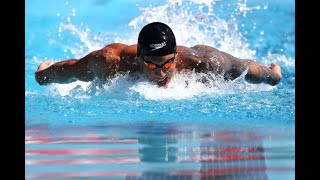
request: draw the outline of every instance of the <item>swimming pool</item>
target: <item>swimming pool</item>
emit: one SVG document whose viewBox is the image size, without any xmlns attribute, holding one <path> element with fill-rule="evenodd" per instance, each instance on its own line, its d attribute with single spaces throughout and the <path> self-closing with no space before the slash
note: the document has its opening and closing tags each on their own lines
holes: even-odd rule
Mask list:
<svg viewBox="0 0 320 180">
<path fill-rule="evenodd" d="M 26 2 L 25 31 L 25 90 L 25 161 L 26 179 L 82 178 L 99 179 L 207 179 L 213 178 L 238 179 L 295 179 L 295 163 L 295 2 L 291 0 L 274 1 L 270 0 L 228 0 L 220 1 L 186 0 L 164 1 L 122 0 L 68 1 L 52 1 L 35 0 Z M 254 85 L 246 83 L 242 76 L 231 82 L 224 82 L 218 76 L 204 85 L 197 80 L 208 75 L 203 74 L 185 74 L 174 77 L 173 81 L 167 89 L 159 88 L 149 83 L 142 78 L 131 79 L 125 75 L 119 75 L 100 87 L 94 82 L 78 82 L 62 85 L 39 86 L 34 79 L 34 73 L 40 62 L 46 59 L 57 61 L 74 57 L 79 58 L 112 42 L 120 42 L 130 44 L 136 43 L 139 30 L 146 24 L 153 21 L 162 21 L 172 27 L 179 45 L 192 46 L 196 44 L 206 44 L 241 58 L 251 58 L 265 64 L 276 62 L 282 67 L 283 80 L 275 87 L 263 84 Z"/>
</svg>

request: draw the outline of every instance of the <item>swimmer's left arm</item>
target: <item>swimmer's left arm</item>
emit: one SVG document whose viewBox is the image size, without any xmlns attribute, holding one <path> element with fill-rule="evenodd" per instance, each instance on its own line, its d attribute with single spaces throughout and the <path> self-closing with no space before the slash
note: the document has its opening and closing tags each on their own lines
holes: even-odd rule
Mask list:
<svg viewBox="0 0 320 180">
<path fill-rule="evenodd" d="M 279 65 L 274 63 L 271 63 L 269 67 L 263 64 L 262 64 L 250 59 L 241 59 L 233 56 L 225 52 L 220 51 L 216 50 L 212 50 L 212 54 L 216 57 L 215 61 L 225 73 L 224 76 L 226 80 L 230 80 L 234 79 L 238 77 L 242 74 L 248 69 L 246 76 L 245 74 L 245 79 L 247 82 L 256 84 L 259 83 L 266 83 L 273 86 L 278 84 L 282 78 L 281 69 Z"/>
<path fill-rule="evenodd" d="M 248 59 L 244 59 L 239 61 L 234 64 L 233 68 L 239 71 L 239 70 L 243 72 L 249 66 L 247 74 L 245 76 L 245 80 L 251 83 L 266 83 L 270 85 L 274 86 L 278 84 L 282 78 L 282 76 L 281 69 L 279 65 L 275 63 L 271 63 L 270 67 L 267 66 Z"/>
<path fill-rule="evenodd" d="M 259 83 L 265 83 L 269 84 L 273 86 L 278 84 L 282 78 L 281 69 L 278 64 L 272 63 L 269 67 L 265 65 L 250 59 L 242 59 L 232 56 L 232 55 L 209 46 L 199 45 L 192 48 L 183 51 L 180 47 L 180 54 L 184 54 L 184 58 L 188 56 L 191 62 L 197 62 L 197 69 L 199 72 L 203 71 L 205 72 L 209 70 L 218 74 L 223 72 L 225 80 L 232 80 L 238 77 L 242 74 L 248 69 L 247 73 L 245 76 L 245 81 L 256 84 Z M 191 52 L 192 49 L 192 56 L 185 55 Z M 198 63 L 202 61 L 204 63 Z M 193 55 L 196 54 L 196 57 Z"/>
</svg>

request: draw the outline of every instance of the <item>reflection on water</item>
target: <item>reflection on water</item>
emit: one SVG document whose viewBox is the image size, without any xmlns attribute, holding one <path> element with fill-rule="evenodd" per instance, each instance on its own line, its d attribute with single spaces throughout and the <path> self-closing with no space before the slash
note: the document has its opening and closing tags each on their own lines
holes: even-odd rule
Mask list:
<svg viewBox="0 0 320 180">
<path fill-rule="evenodd" d="M 202 143 L 200 148 L 201 152 L 200 157 L 201 165 L 201 177 L 221 177 L 229 179 L 267 179 L 266 170 L 265 158 L 264 153 L 264 148 L 262 143 L 261 138 L 257 137 L 255 133 L 249 132 L 234 132 L 223 131 L 215 133 L 215 137 L 208 135 Z"/>
<path fill-rule="evenodd" d="M 257 130 L 237 130 L 217 128 L 207 124 L 203 126 L 199 125 L 179 125 L 155 123 L 147 123 L 136 125 L 126 125 L 92 126 L 88 127 L 74 126 L 62 128 L 58 127 L 51 128 L 44 124 L 27 128 L 25 141 L 26 145 L 25 155 L 26 159 L 26 179 L 70 178 L 75 179 L 79 178 L 102 179 L 106 178 L 117 179 L 196 179 L 269 179 L 294 178 L 295 167 L 294 162 L 295 155 L 293 138 L 291 133 L 270 133 Z"/>
</svg>

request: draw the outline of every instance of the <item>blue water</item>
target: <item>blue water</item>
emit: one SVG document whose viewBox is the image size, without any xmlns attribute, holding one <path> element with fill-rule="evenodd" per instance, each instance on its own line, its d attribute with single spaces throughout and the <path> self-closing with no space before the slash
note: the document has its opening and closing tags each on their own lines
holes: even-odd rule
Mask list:
<svg viewBox="0 0 320 180">
<path fill-rule="evenodd" d="M 26 179 L 53 179 L 57 178 L 74 179 L 161 179 L 210 179 L 214 178 L 235 179 L 295 179 L 295 5 L 294 0 L 225 0 L 221 1 L 203 0 L 148 1 L 142 0 L 91 0 L 79 2 L 75 0 L 63 1 L 35 0 L 25 2 L 25 95 Z M 34 80 L 34 73 L 41 62 L 47 58 L 56 62 L 63 59 L 82 57 L 91 51 L 99 49 L 110 43 L 119 42 L 130 44 L 136 43 L 139 31 L 146 24 L 155 21 L 162 21 L 172 27 L 179 45 L 192 46 L 199 44 L 210 45 L 240 58 L 250 58 L 267 65 L 274 61 L 282 67 L 283 80 L 275 87 L 264 84 L 250 84 L 244 81 L 242 76 L 231 82 L 224 82 L 219 76 L 205 84 L 198 82 L 198 78 L 209 77 L 205 74 L 182 74 L 175 77 L 167 89 L 157 87 L 142 78 L 132 79 L 125 75 L 119 75 L 100 87 L 94 82 L 76 82 L 69 84 L 54 84 L 40 87 Z"/>
</svg>

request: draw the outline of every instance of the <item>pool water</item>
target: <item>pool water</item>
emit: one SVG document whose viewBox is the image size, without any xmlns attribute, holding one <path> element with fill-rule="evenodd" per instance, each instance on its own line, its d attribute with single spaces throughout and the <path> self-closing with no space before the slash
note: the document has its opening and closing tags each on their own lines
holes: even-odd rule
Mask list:
<svg viewBox="0 0 320 180">
<path fill-rule="evenodd" d="M 295 2 L 291 0 L 274 1 L 270 0 L 226 0 L 222 1 L 184 0 L 150 0 L 112 1 L 108 0 L 80 1 L 73 0 L 65 1 L 34 0 L 25 2 L 25 150 L 25 179 L 200 179 L 295 179 L 295 6 Z M 99 49 L 110 43 L 117 42 L 132 44 L 136 43 L 139 31 L 144 25 L 154 21 L 161 21 L 168 24 L 174 31 L 178 45 L 193 46 L 197 44 L 204 44 L 212 46 L 240 58 L 250 58 L 267 65 L 274 61 L 282 67 L 283 80 L 276 87 L 265 84 L 250 84 L 244 81 L 244 75 L 230 82 L 223 81 L 221 77 L 208 74 L 180 74 L 174 77 L 168 88 L 159 88 L 141 77 L 133 79 L 125 74 L 120 74 L 101 85 L 98 81 L 88 82 L 77 81 L 69 84 L 56 84 L 41 86 L 35 82 L 34 73 L 41 62 L 47 58 L 56 62 L 63 59 L 80 58 L 91 51 Z M 198 82 L 203 78 L 207 79 L 207 83 Z"/>
</svg>

